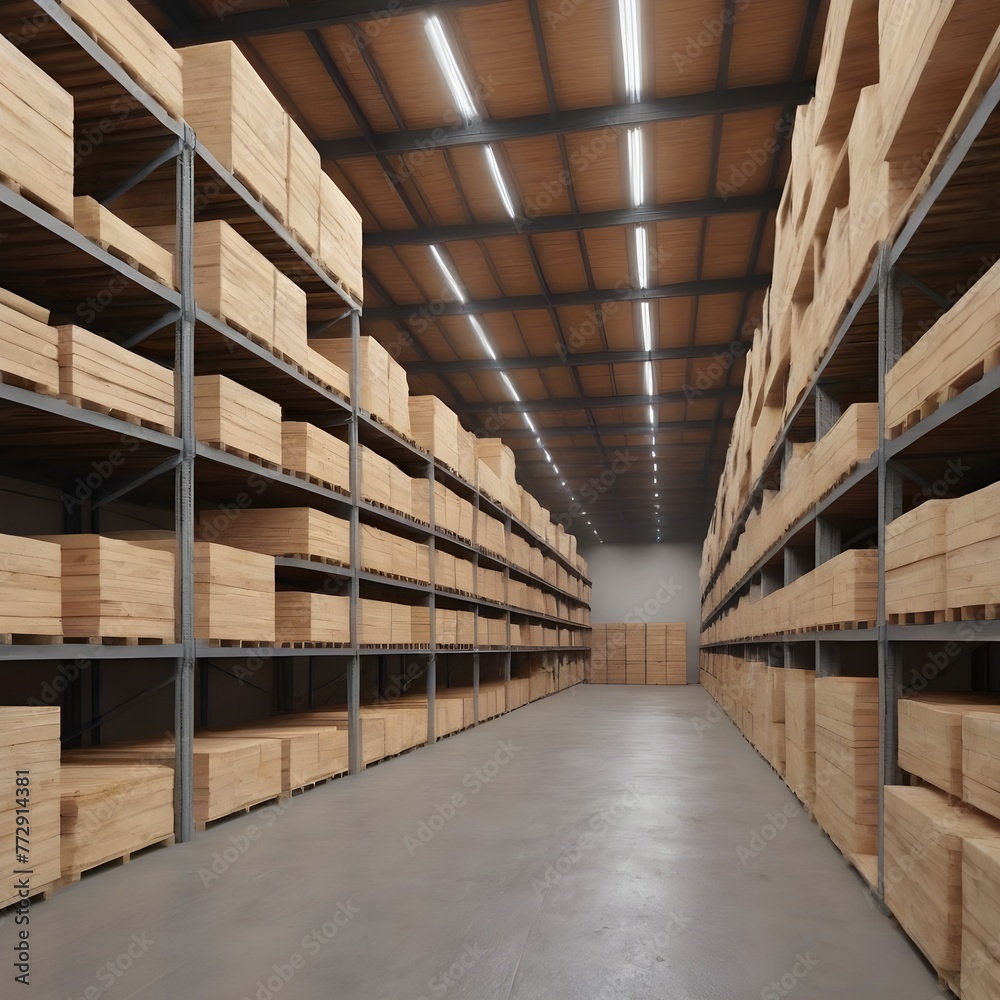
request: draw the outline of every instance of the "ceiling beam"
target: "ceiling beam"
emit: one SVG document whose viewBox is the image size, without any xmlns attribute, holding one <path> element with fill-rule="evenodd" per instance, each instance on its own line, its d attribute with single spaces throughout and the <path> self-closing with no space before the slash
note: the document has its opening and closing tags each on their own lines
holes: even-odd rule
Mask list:
<svg viewBox="0 0 1000 1000">
<path fill-rule="evenodd" d="M 200 42 L 226 40 L 318 29 L 338 25 L 356 24 L 373 20 L 380 29 L 385 22 L 394 17 L 423 11 L 430 12 L 449 8 L 478 6 L 496 2 L 496 0 L 391 0 L 387 3 L 368 0 L 314 0 L 310 3 L 225 14 L 191 24 L 186 22 L 180 32 L 186 41 Z M 237 2 L 229 5 L 234 9 L 241 5 Z"/>
<path fill-rule="evenodd" d="M 539 215 L 511 220 L 506 218 L 483 223 L 448 225 L 414 229 L 367 232 L 363 238 L 364 248 L 406 245 L 424 245 L 489 238 L 576 231 L 746 213 L 756 213 L 777 208 L 781 194 L 780 189 L 759 194 L 728 198 L 711 198 L 679 202 L 641 208 L 584 213 L 580 215 Z"/>
<path fill-rule="evenodd" d="M 563 355 L 505 357 L 496 359 L 484 358 L 444 362 L 429 361 L 406 364 L 407 373 L 413 375 L 436 374 L 465 374 L 477 372 L 531 370 L 566 367 L 580 367 L 676 360 L 709 357 L 720 354 L 730 357 L 737 345 L 730 342 L 660 348 L 649 352 L 634 350 L 583 352 L 579 353 L 568 352 Z"/>
<path fill-rule="evenodd" d="M 415 322 L 445 315 L 461 315 L 538 310 L 609 303 L 722 294 L 742 293 L 766 288 L 771 283 L 770 273 L 756 275 L 683 282 L 640 289 L 621 287 L 553 294 L 547 297 L 542 295 L 509 296 L 501 298 L 460 302 L 437 299 L 430 303 L 368 308 L 363 312 L 366 320 L 409 320 Z"/>
<path fill-rule="evenodd" d="M 627 126 L 757 110 L 807 103 L 813 97 L 814 85 L 802 84 L 797 86 L 769 85 L 731 89 L 721 94 L 713 92 L 642 101 L 636 103 L 559 111 L 555 114 L 541 114 L 496 120 L 481 120 L 472 124 L 382 133 L 374 138 L 374 151 L 387 155 L 401 155 L 412 152 L 425 152 L 446 147 L 488 143 L 582 131 L 623 128 Z M 358 136 L 317 143 L 323 158 L 335 160 L 371 156 L 373 149 L 368 137 Z"/>
<path fill-rule="evenodd" d="M 652 396 L 644 394 L 599 396 L 579 396 L 533 400 L 512 401 L 500 403 L 488 402 L 465 402 L 458 405 L 457 413 L 476 413 L 501 409 L 507 412 L 524 413 L 562 412 L 589 409 L 602 409 L 620 407 L 641 407 L 664 404 L 689 402 L 692 396 L 697 399 L 716 399 L 739 395 L 742 391 L 742 386 L 728 386 L 724 388 L 711 388 L 703 390 L 684 390 L 658 393 Z M 615 424 L 603 429 L 615 432 Z"/>
<path fill-rule="evenodd" d="M 512 439 L 519 438 L 533 439 L 541 435 L 548 445 L 549 440 L 569 436 L 591 436 L 593 428 L 589 425 L 541 426 L 537 435 L 529 429 L 521 427 L 497 428 L 495 436 Z M 655 428 L 657 434 L 662 433 L 711 430 L 712 420 L 662 421 Z M 619 435 L 649 435 L 653 429 L 647 422 L 634 424 L 596 425 L 601 434 Z M 724 418 L 725 423 L 732 423 L 732 418 Z"/>
</svg>

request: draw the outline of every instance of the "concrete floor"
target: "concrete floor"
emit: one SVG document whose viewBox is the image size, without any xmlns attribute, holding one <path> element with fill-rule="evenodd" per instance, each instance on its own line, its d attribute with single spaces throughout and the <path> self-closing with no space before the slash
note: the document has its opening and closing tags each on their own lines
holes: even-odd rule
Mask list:
<svg viewBox="0 0 1000 1000">
<path fill-rule="evenodd" d="M 767 1000 L 933 1000 L 942 994 L 899 928 L 870 905 L 862 883 L 778 779 L 726 719 L 710 724 L 712 702 L 700 688 L 574 688 L 489 724 L 295 798 L 285 812 L 259 811 L 216 826 L 193 843 L 144 855 L 127 867 L 99 872 L 31 909 L 32 996 L 53 1000 L 107 997 L 147 1000 L 403 1000 L 449 996 L 493 1000 Z M 14 922 L 9 914 L 0 934 L 5 980 L 11 976 Z M 19 995 L 4 982 L 0 996 Z"/>
</svg>

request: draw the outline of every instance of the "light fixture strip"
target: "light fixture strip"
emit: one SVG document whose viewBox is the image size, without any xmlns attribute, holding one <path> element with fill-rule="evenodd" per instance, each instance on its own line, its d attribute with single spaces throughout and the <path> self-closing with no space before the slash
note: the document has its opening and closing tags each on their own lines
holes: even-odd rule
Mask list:
<svg viewBox="0 0 1000 1000">
<path fill-rule="evenodd" d="M 465 81 L 440 19 L 437 15 L 430 15 L 426 21 L 425 28 L 437 61 L 459 112 L 468 124 L 479 119 L 479 115 L 472 94 Z"/>
<path fill-rule="evenodd" d="M 619 0 L 619 15 L 622 46 L 623 70 L 627 99 L 629 103 L 635 103 L 639 101 L 641 94 L 641 52 L 639 32 L 638 0 Z"/>
<path fill-rule="evenodd" d="M 516 401 L 520 402 L 520 398 L 515 387 L 505 371 L 500 373 L 502 380 L 505 384 L 511 397 Z"/>
<path fill-rule="evenodd" d="M 640 288 L 647 288 L 649 284 L 649 263 L 648 236 L 646 227 L 640 225 L 635 228 L 635 245 L 638 283 Z"/>
<path fill-rule="evenodd" d="M 429 245 L 430 252 L 452 292 L 460 303 L 465 303 L 466 299 L 458 280 L 449 267 L 440 249 L 435 245 Z"/>
<path fill-rule="evenodd" d="M 643 205 L 645 180 L 644 175 L 643 140 L 643 134 L 640 127 L 633 127 L 628 130 L 628 147 L 629 169 L 633 208 L 639 208 Z"/>
<path fill-rule="evenodd" d="M 469 321 L 488 356 L 493 360 L 497 360 L 497 357 L 487 335 L 478 318 L 474 315 L 469 314 Z"/>
<path fill-rule="evenodd" d="M 647 361 L 644 365 L 645 387 L 645 391 L 648 396 L 652 397 L 654 393 L 653 376 L 653 367 L 651 362 Z"/>
<path fill-rule="evenodd" d="M 495 185 L 499 194 L 505 210 L 511 219 L 516 218 L 516 212 L 512 198 L 501 169 L 499 161 L 492 146 L 487 143 L 485 150 L 487 162 Z"/>
<path fill-rule="evenodd" d="M 643 350 L 647 352 L 652 351 L 652 322 L 651 305 L 649 301 L 641 301 L 640 306 L 641 327 Z"/>
</svg>

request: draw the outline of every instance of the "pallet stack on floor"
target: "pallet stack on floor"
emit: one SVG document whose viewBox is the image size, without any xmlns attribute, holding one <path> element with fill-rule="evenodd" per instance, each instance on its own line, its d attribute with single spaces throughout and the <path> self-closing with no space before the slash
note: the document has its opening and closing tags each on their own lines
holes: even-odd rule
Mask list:
<svg viewBox="0 0 1000 1000">
<path fill-rule="evenodd" d="M 194 743 L 194 823 L 199 826 L 343 773 L 349 768 L 348 735 L 360 729 L 363 762 L 370 764 L 427 742 L 429 720 L 436 735 L 447 735 L 583 681 L 587 662 L 590 586 L 576 542 L 517 481 L 513 452 L 498 439 L 476 437 L 436 396 L 410 397 L 405 370 L 377 340 L 357 333 L 362 299 L 361 218 L 326 173 L 313 141 L 287 114 L 236 45 L 224 41 L 174 51 L 126 0 L 69 0 L 19 35 L 33 4 L 19 2 L 0 10 L 0 202 L 25 222 L 16 249 L 2 248 L 6 289 L 0 289 L 0 396 L 22 418 L 24 467 L 40 469 L 38 484 L 67 483 L 66 491 L 30 532 L 8 517 L 0 543 L 0 652 L 19 678 L 16 697 L 59 702 L 69 684 L 55 664 L 100 662 L 99 646 L 130 646 L 128 681 L 105 665 L 101 683 L 75 702 L 82 717 L 63 721 L 64 736 L 98 743 L 68 750 L 63 771 L 63 869 L 39 856 L 37 869 L 51 884 L 170 838 L 174 823 L 174 737 L 119 717 L 104 725 L 118 683 L 138 695 L 134 678 L 149 669 L 151 700 L 162 686 L 158 668 L 181 656 L 177 594 L 178 554 L 193 540 L 193 573 L 188 592 L 202 689 L 201 722 L 220 712 L 224 726 L 201 725 Z M 369 689 L 359 717 L 342 704 L 313 719 L 319 701 L 312 674 L 331 675 L 322 700 L 344 702 L 352 668 L 370 679 L 403 658 L 421 663 L 421 683 L 396 700 Z M 129 102 L 128 124 L 101 134 L 100 157 L 81 150 L 79 137 L 100 126 L 115 100 Z M 180 292 L 193 292 L 197 314 L 182 336 L 193 349 L 190 370 L 174 352 Z M 194 482 L 194 515 L 175 505 L 174 468 Z M 427 670 L 432 655 L 440 679 L 459 678 L 453 695 L 439 682 L 431 717 Z M 193 271 L 185 274 L 177 251 L 184 226 L 193 240 Z M 310 339 L 308 323 L 342 314 L 350 319 Z M 179 152 L 148 171 L 149 149 L 171 143 Z M 87 34 L 104 53 L 95 63 L 74 36 Z M 243 696 L 271 680 L 273 704 Z M 184 429 L 196 438 L 196 456 L 181 457 Z M 115 81 L 123 70 L 144 90 L 133 94 Z M 195 717 L 178 684 L 173 707 Z M 194 129 L 196 146 L 185 149 L 185 123 Z M 469 687 L 481 680 L 477 712 Z M 352 423 L 362 441 L 351 455 Z M 192 402 L 191 427 L 179 399 Z"/>
<path fill-rule="evenodd" d="M 596 623 L 591 626 L 589 683 L 598 684 L 669 685 L 686 684 L 687 651 L 686 646 L 686 623 Z"/>
<path fill-rule="evenodd" d="M 702 685 L 758 748 L 761 672 L 784 680 L 785 781 L 895 914 L 950 988 L 966 1000 L 1000 996 L 996 943 L 1000 934 L 1000 795 L 1000 706 L 992 671 L 1000 628 L 996 396 L 1000 383 L 996 253 L 993 203 L 1000 89 L 1000 10 L 987 1 L 912 3 L 902 0 L 834 0 L 829 6 L 815 98 L 797 110 L 789 174 L 777 215 L 773 278 L 746 366 L 744 389 L 701 563 Z"/>
</svg>

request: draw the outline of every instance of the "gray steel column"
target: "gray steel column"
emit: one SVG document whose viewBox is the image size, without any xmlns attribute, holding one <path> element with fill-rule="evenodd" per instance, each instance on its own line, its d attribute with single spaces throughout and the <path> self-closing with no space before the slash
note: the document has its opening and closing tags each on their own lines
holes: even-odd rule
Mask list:
<svg viewBox="0 0 1000 1000">
<path fill-rule="evenodd" d="M 479 651 L 479 605 L 477 604 L 474 610 L 474 649 L 472 665 L 473 669 L 473 695 L 474 725 L 479 725 L 480 656 Z M 481 597 L 479 593 L 479 555 L 474 546 L 472 555 L 475 586 L 475 592 Z M 474 543 L 478 536 L 478 498 L 474 498 L 472 536 Z"/>
<path fill-rule="evenodd" d="M 176 325 L 175 350 L 175 423 L 181 440 L 180 460 L 175 470 L 176 623 L 181 649 L 175 670 L 175 837 L 178 842 L 188 842 L 194 838 L 193 753 L 196 653 L 194 622 L 194 486 L 196 445 L 193 398 L 195 313 L 193 228 L 194 224 L 194 172 L 195 136 L 190 126 L 185 125 L 176 170 L 177 207 L 177 265 L 182 307 Z"/>
<path fill-rule="evenodd" d="M 428 545 L 429 555 L 429 575 L 431 591 L 428 599 L 430 648 L 426 681 L 427 695 L 427 742 L 432 745 L 436 740 L 436 688 L 437 684 L 436 667 L 436 575 L 435 571 L 436 551 L 436 539 L 433 533 L 436 528 L 435 493 L 436 476 L 433 458 L 428 461 L 429 505 L 429 519 L 432 530 Z"/>
<path fill-rule="evenodd" d="M 350 375 L 351 397 L 351 418 L 349 426 L 349 481 L 351 497 L 350 522 L 350 562 L 349 617 L 351 654 L 347 672 L 347 701 L 349 744 L 349 774 L 359 774 L 363 767 L 360 713 L 360 657 L 358 652 L 359 636 L 358 632 L 360 543 L 359 532 L 359 505 L 361 498 L 361 473 L 359 439 L 360 362 L 360 314 L 354 311 L 351 317 L 352 365 Z"/>
<path fill-rule="evenodd" d="M 884 909 L 885 889 L 884 817 L 884 789 L 886 785 L 898 784 L 901 779 L 898 763 L 898 702 L 902 679 L 902 658 L 899 643 L 888 642 L 885 584 L 885 542 L 887 525 L 902 514 L 902 476 L 887 465 L 885 427 L 886 399 L 886 376 L 902 354 L 902 301 L 890 259 L 890 245 L 882 244 L 879 257 L 879 362 L 878 383 L 879 405 L 878 472 L 878 538 L 877 619 L 880 716 L 878 859 L 878 898 Z"/>
<path fill-rule="evenodd" d="M 507 624 L 506 629 L 507 641 L 504 662 L 504 674 L 505 686 L 511 677 L 511 614 L 509 609 L 512 604 L 509 591 L 510 573 L 509 562 L 511 527 L 511 518 L 506 515 L 504 519 L 505 531 L 505 565 L 504 569 L 505 583 L 505 602 L 508 606 L 506 617 Z"/>
</svg>

